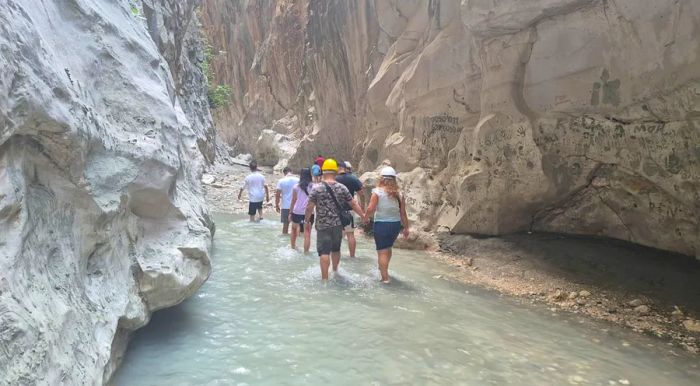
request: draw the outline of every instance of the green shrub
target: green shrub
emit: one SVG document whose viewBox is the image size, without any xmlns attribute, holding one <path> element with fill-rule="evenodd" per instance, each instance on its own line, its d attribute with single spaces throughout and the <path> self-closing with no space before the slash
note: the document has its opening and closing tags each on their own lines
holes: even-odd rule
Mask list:
<svg viewBox="0 0 700 386">
<path fill-rule="evenodd" d="M 213 56 L 213 47 L 204 39 L 204 56 L 201 67 L 206 79 L 208 91 L 208 99 L 210 108 L 215 109 L 221 107 L 226 106 L 230 103 L 231 97 L 232 89 L 229 85 L 221 84 L 214 86 L 215 76 L 211 65 L 211 61 Z"/>
<path fill-rule="evenodd" d="M 214 73 L 211 67 L 212 47 L 209 43 L 205 41 L 204 44 L 204 58 L 201 65 L 202 71 L 206 78 L 208 84 L 213 83 L 214 79 Z"/>
<path fill-rule="evenodd" d="M 209 86 L 208 95 L 209 103 L 211 108 L 217 108 L 221 107 L 226 106 L 230 103 L 231 94 L 232 90 L 230 86 L 224 84 L 220 84 L 214 87 Z"/>
</svg>

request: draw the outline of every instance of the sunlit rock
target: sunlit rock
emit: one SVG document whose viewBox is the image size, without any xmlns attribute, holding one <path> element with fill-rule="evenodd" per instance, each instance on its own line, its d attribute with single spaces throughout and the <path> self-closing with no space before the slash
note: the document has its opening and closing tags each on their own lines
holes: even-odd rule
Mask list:
<svg viewBox="0 0 700 386">
<path fill-rule="evenodd" d="M 0 9 L 0 221 L 0 385 L 102 384 L 108 380 L 124 352 L 130 333 L 148 322 L 152 311 L 177 304 L 194 292 L 210 274 L 209 247 L 213 227 L 201 196 L 199 181 L 205 163 L 213 157 L 214 141 L 203 78 L 199 65 L 202 55 L 194 15 L 194 1 L 171 2 L 151 1 L 136 2 L 89 0 L 68 1 L 3 1 Z"/>
<path fill-rule="evenodd" d="M 613 2 L 586 0 L 493 0 L 330 1 L 324 2 L 277 0 L 271 2 L 206 0 L 202 15 L 211 44 L 223 53 L 214 60 L 218 80 L 231 84 L 237 93 L 231 106 L 215 114 L 222 135 L 241 152 L 255 153 L 260 132 L 267 128 L 300 140 L 297 151 L 288 158 L 292 166 L 308 165 L 317 153 L 348 159 L 362 172 L 373 171 L 387 158 L 404 176 L 402 182 L 410 191 L 409 216 L 425 228 L 494 235 L 522 231 L 546 231 L 611 237 L 700 257 L 700 231 L 697 215 L 700 198 L 700 47 L 695 36 L 700 24 L 700 3 L 692 0 L 620 0 Z M 275 124 L 284 116 L 286 125 Z"/>
</svg>

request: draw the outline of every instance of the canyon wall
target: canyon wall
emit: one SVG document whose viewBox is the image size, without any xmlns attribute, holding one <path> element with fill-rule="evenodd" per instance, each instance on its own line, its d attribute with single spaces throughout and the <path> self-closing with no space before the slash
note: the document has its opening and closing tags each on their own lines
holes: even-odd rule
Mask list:
<svg viewBox="0 0 700 386">
<path fill-rule="evenodd" d="M 206 163 L 214 158 L 214 137 L 201 67 L 203 52 L 193 1 L 157 0 L 130 1 L 100 0 L 41 1 L 1 0 L 0 9 L 0 223 L 0 384 L 17 385 L 40 384 L 100 384 L 109 380 L 124 351 L 129 333 L 147 323 L 153 311 L 177 304 L 192 294 L 210 273 L 209 248 L 214 226 L 204 205 L 199 178 Z"/>
<path fill-rule="evenodd" d="M 215 53 L 213 61 L 217 82 L 229 84 L 235 90 L 231 105 L 214 113 L 217 129 L 238 152 L 251 152 L 268 164 L 306 165 L 316 153 L 348 159 L 360 166 L 360 171 L 372 172 L 387 159 L 400 170 L 402 183 L 408 189 L 409 213 L 425 230 L 448 229 L 454 232 L 494 235 L 523 231 L 542 231 L 611 237 L 700 257 L 700 38 L 700 2 L 689 0 L 369 0 L 365 1 L 321 0 L 205 0 L 202 11 L 203 24 Z"/>
</svg>

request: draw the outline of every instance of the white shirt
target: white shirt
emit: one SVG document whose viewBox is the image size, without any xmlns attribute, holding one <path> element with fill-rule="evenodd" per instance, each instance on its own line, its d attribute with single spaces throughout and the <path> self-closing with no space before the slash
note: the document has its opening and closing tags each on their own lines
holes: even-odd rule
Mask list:
<svg viewBox="0 0 700 386">
<path fill-rule="evenodd" d="M 296 184 L 299 183 L 299 178 L 292 175 L 287 175 L 278 181 L 277 185 L 277 189 L 281 192 L 281 209 L 290 209 L 292 199 L 293 195 L 293 189 Z"/>
<path fill-rule="evenodd" d="M 376 188 L 371 191 L 378 196 L 378 202 L 374 218 L 374 222 L 400 222 L 401 220 L 399 200 L 391 196 L 381 188 Z"/>
<path fill-rule="evenodd" d="M 265 184 L 265 177 L 261 173 L 257 172 L 253 172 L 245 178 L 244 187 L 248 192 L 249 202 L 264 202 L 265 192 L 264 188 Z"/>
</svg>

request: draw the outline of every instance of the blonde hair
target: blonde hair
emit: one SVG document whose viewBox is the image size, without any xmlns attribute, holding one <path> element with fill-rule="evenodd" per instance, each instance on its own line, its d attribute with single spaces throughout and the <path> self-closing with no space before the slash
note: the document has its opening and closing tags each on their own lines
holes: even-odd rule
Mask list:
<svg viewBox="0 0 700 386">
<path fill-rule="evenodd" d="M 400 200 L 399 191 L 400 189 L 397 182 L 396 178 L 386 177 L 382 177 L 379 182 L 378 187 L 383 189 L 388 195 L 396 199 Z"/>
</svg>

